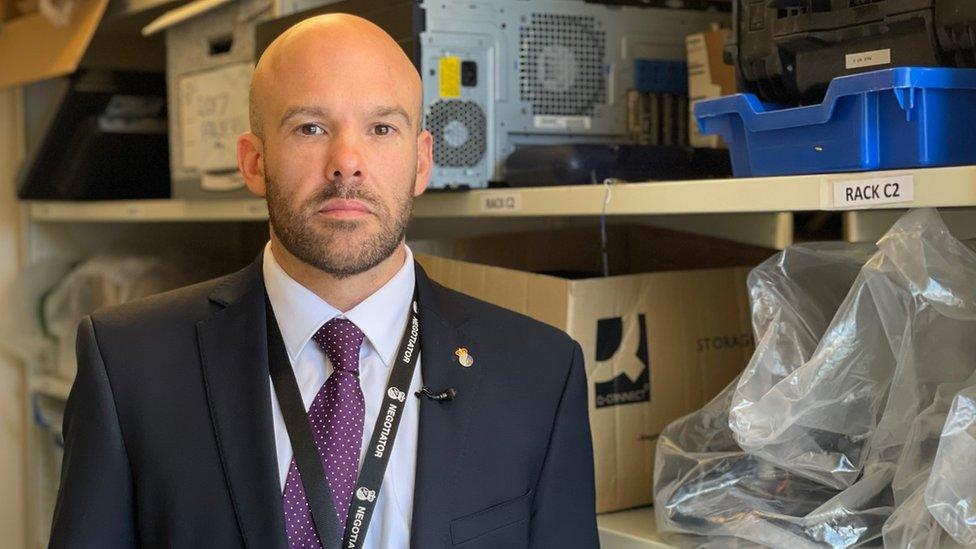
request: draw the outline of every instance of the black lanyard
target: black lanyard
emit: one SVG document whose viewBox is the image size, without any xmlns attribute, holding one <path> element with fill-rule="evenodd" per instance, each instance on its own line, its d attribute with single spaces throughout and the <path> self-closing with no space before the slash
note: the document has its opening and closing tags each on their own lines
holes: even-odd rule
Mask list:
<svg viewBox="0 0 976 549">
<path fill-rule="evenodd" d="M 417 291 L 415 287 L 411 304 L 410 317 L 403 334 L 368 448 L 361 467 L 342 536 L 332 497 L 294 372 L 288 357 L 270 301 L 266 295 L 269 361 L 270 373 L 312 516 L 322 547 L 328 549 L 341 541 L 342 549 L 355 549 L 363 547 L 367 531 L 381 487 L 420 352 L 420 330 Z"/>
</svg>

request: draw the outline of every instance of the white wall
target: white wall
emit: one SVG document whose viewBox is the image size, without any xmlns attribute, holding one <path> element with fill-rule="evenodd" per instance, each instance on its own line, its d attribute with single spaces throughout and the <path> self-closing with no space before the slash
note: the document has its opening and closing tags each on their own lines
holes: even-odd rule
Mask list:
<svg viewBox="0 0 976 549">
<path fill-rule="evenodd" d="M 21 365 L 8 356 L 0 354 L 0 496 L 0 546 L 12 548 L 27 547 L 26 478 L 26 407 L 24 402 L 25 382 Z M 15 197 L 14 176 L 22 155 L 20 112 L 18 108 L 19 89 L 0 91 L 0 289 L 8 286 L 22 263 L 23 253 L 21 235 L 20 208 Z"/>
</svg>

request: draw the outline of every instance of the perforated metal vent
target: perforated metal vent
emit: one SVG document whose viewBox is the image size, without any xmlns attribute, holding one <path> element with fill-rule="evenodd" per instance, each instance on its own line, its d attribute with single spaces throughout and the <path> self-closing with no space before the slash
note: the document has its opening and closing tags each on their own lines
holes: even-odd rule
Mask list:
<svg viewBox="0 0 976 549">
<path fill-rule="evenodd" d="M 595 104 L 606 102 L 606 80 L 604 72 L 604 62 L 606 37 L 593 16 L 577 16 L 542 13 L 533 13 L 529 23 L 520 28 L 519 73 L 521 99 L 532 104 L 533 115 L 550 115 L 591 116 Z"/>
<path fill-rule="evenodd" d="M 445 167 L 475 167 L 482 159 L 486 151 L 486 118 L 482 108 L 476 102 L 456 100 L 440 100 L 431 105 L 427 120 L 428 129 L 434 137 L 433 152 L 435 165 Z"/>
</svg>

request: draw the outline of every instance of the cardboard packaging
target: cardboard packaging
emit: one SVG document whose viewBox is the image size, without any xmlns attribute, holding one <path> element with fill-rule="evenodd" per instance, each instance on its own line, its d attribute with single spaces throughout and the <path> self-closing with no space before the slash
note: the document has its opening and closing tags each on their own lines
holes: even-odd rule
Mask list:
<svg viewBox="0 0 976 549">
<path fill-rule="evenodd" d="M 173 198 L 197 199 L 253 198 L 238 170 L 236 152 L 237 137 L 250 129 L 248 100 L 250 80 L 256 60 L 255 28 L 261 22 L 323 3 L 329 0 L 197 0 L 167 12 L 143 29 L 144 36 L 164 31 L 166 43 L 172 191 Z"/>
<path fill-rule="evenodd" d="M 723 49 L 726 38 L 731 35 L 731 30 L 718 28 L 690 35 L 686 39 L 690 106 L 689 111 L 689 139 L 691 146 L 702 148 L 727 148 L 719 136 L 701 134 L 694 116 L 694 104 L 698 101 L 736 93 L 736 84 L 734 67 L 723 63 Z"/>
<path fill-rule="evenodd" d="M 456 290 L 527 315 L 565 331 L 582 345 L 589 382 L 590 419 L 594 445 L 598 513 L 651 504 L 654 452 L 657 436 L 669 422 L 700 408 L 731 381 L 748 362 L 754 347 L 745 279 L 751 267 L 768 257 L 773 251 L 638 226 L 609 227 L 608 254 L 611 277 L 599 277 L 602 263 L 598 228 L 542 233 L 529 233 L 459 240 L 441 251 L 452 258 L 415 254 L 433 279 Z"/>
<path fill-rule="evenodd" d="M 19 13 L 15 0 L 0 0 L 0 23 L 2 23 L 12 19 L 18 15 Z"/>
<path fill-rule="evenodd" d="M 273 0 L 198 0 L 167 12 L 142 30 L 146 36 L 165 30 L 172 197 L 180 199 L 220 198 L 253 198 L 237 168 L 236 141 L 240 134 L 249 130 L 248 96 L 250 80 L 255 61 L 254 29 L 257 23 L 273 16 Z"/>
<path fill-rule="evenodd" d="M 0 31 L 0 89 L 37 82 L 48 78 L 67 75 L 76 71 L 106 10 L 108 0 L 79 0 L 67 26 L 57 27 L 39 12 L 19 15 L 16 0 L 0 0 L 0 13 L 11 18 L 4 22 Z"/>
</svg>

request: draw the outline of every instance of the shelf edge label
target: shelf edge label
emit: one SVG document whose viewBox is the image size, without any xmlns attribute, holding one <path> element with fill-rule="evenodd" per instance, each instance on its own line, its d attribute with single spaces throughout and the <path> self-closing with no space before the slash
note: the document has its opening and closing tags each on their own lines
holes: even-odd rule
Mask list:
<svg viewBox="0 0 976 549">
<path fill-rule="evenodd" d="M 521 193 L 517 192 L 508 192 L 504 193 L 488 193 L 481 198 L 481 213 L 509 213 L 521 211 L 522 207 Z"/>
<path fill-rule="evenodd" d="M 834 209 L 857 209 L 868 206 L 887 204 L 906 203 L 914 201 L 914 189 L 915 179 L 913 175 L 902 175 L 889 177 L 849 180 L 840 180 L 832 182 L 832 202 L 830 206 Z"/>
</svg>

